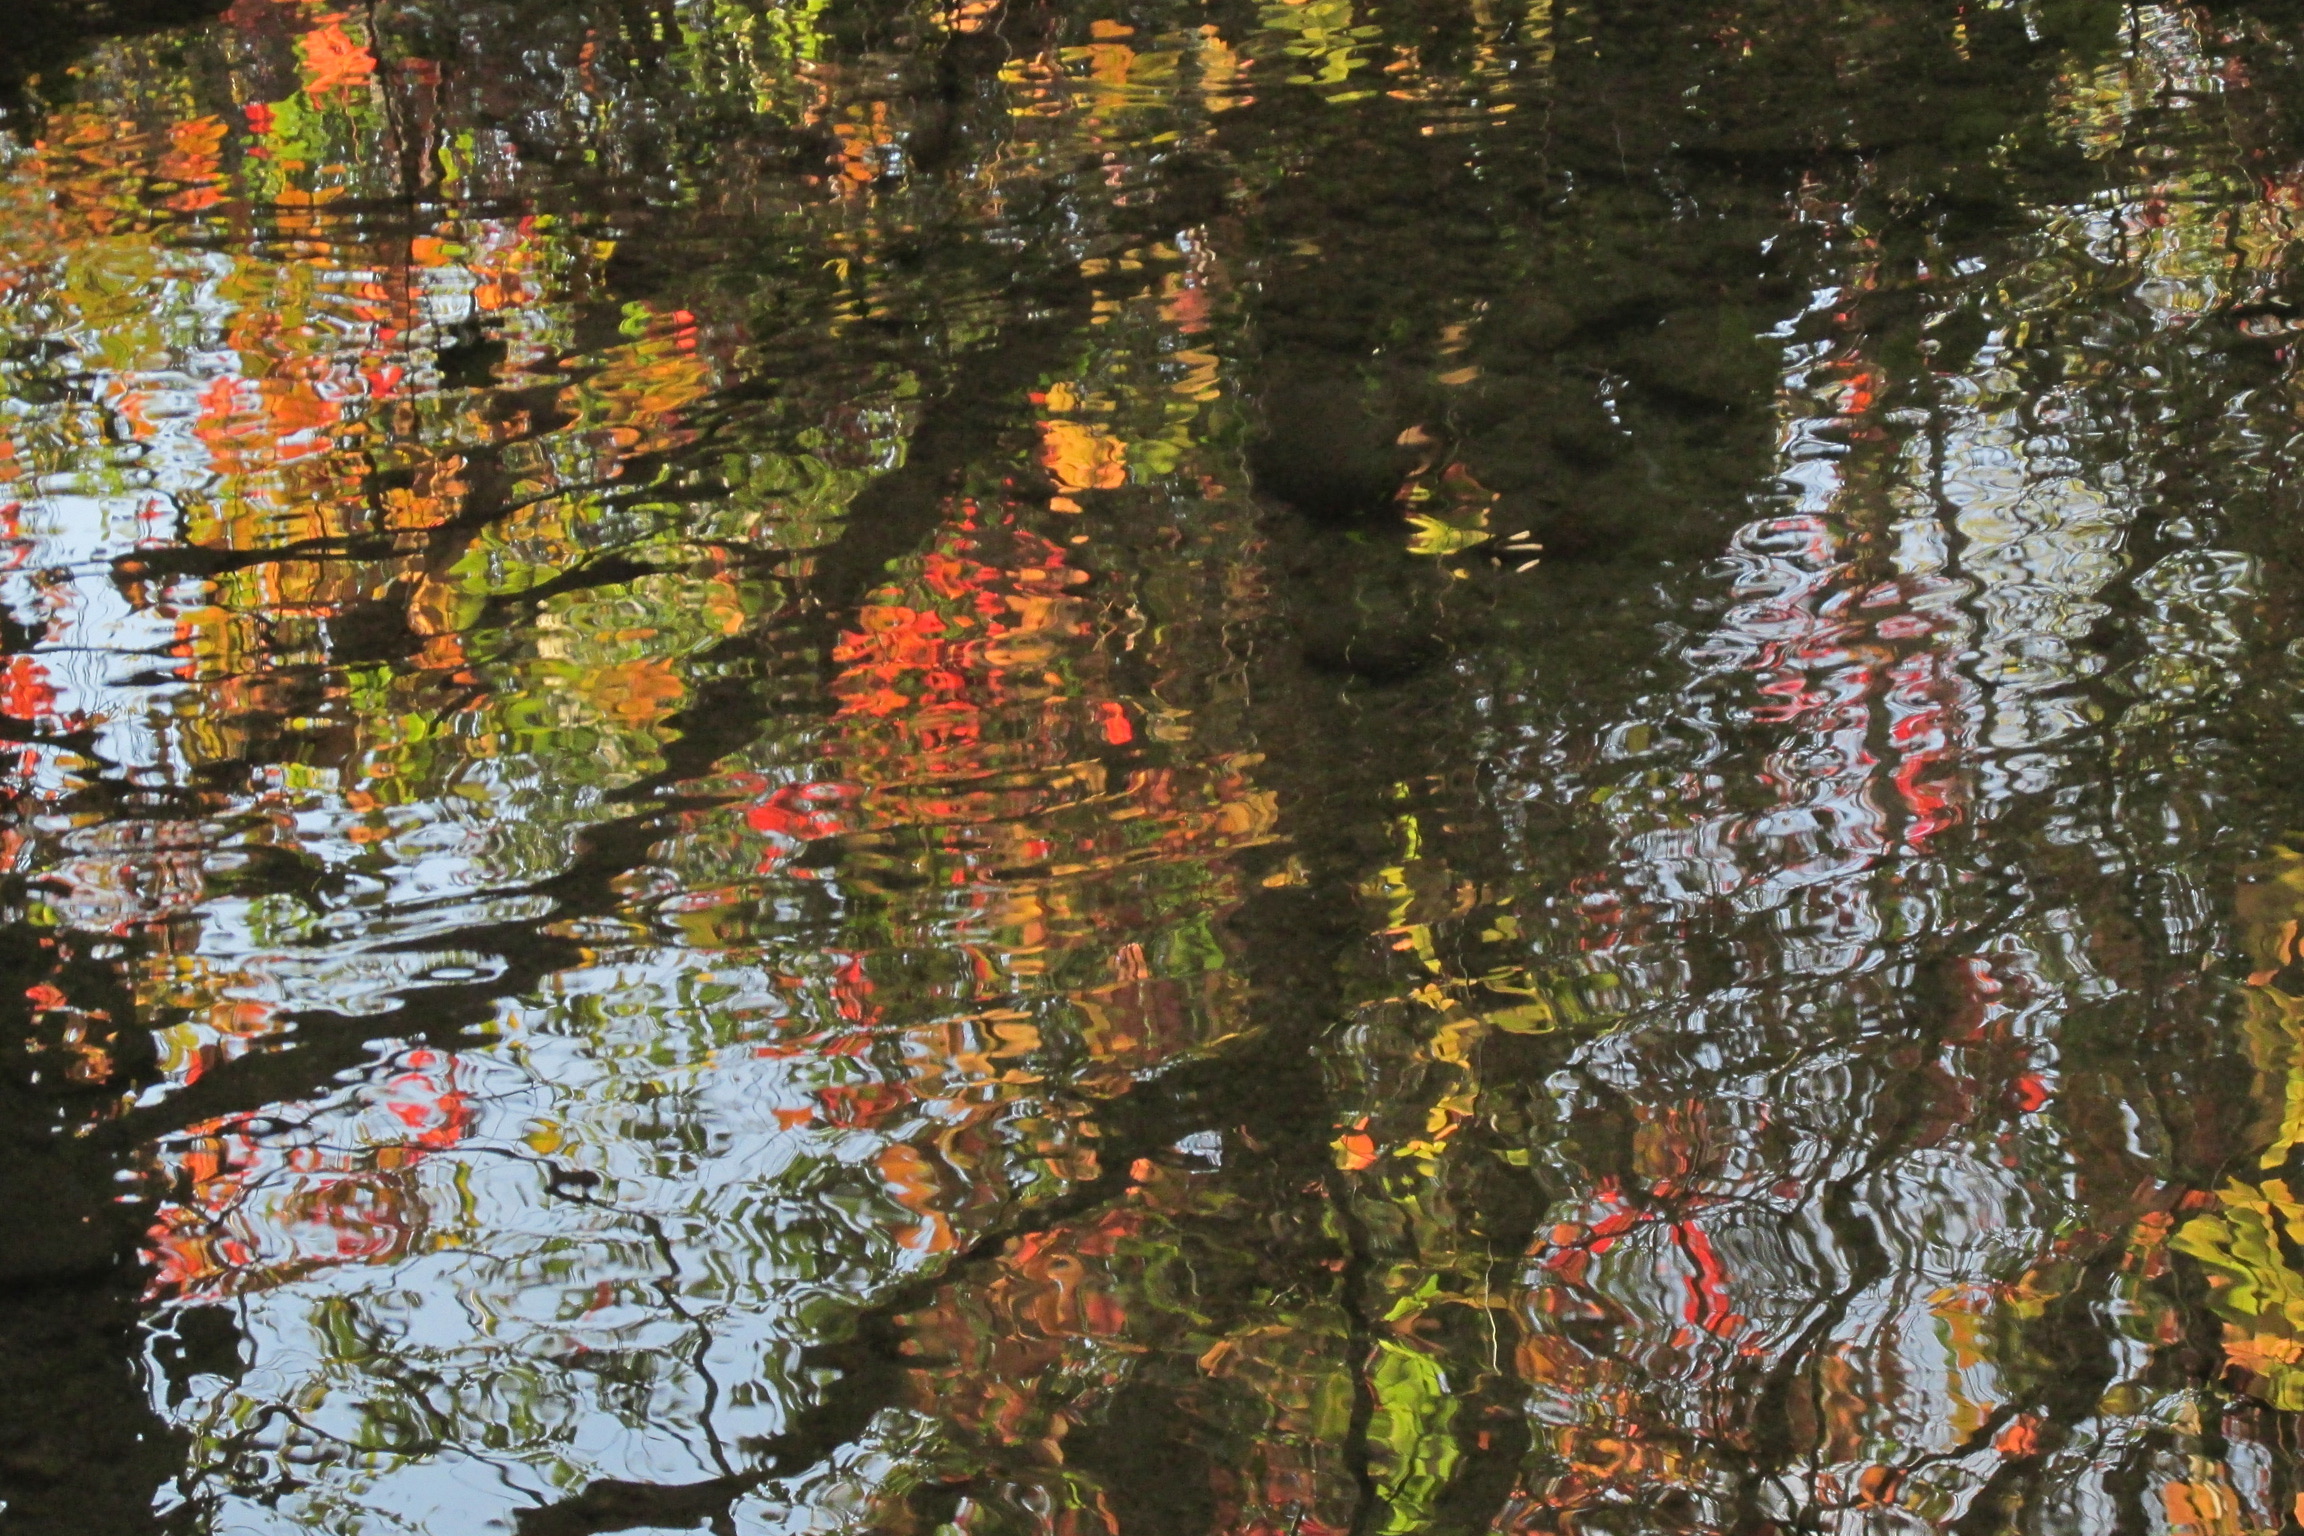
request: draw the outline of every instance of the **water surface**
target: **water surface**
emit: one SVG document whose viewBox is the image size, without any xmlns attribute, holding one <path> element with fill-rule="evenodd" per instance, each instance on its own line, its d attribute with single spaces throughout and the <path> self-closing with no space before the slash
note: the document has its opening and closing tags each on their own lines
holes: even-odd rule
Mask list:
<svg viewBox="0 0 2304 1536">
<path fill-rule="evenodd" d="M 45 3 L 0 88 L 0 1524 L 30 1532 L 1087 1536 L 1622 1536 L 1650 1532 L 2269 1534 L 2304 1519 L 2304 562 L 2304 377 L 2304 55 L 2284 5 L 1652 0 L 235 0 L 228 10 Z"/>
</svg>

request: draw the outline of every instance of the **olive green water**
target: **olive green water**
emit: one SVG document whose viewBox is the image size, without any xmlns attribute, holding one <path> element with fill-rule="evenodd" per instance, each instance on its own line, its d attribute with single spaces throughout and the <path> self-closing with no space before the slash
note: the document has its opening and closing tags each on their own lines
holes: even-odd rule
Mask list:
<svg viewBox="0 0 2304 1536">
<path fill-rule="evenodd" d="M 2296 1532 L 2304 1513 L 2304 15 L 2291 6 L 2026 0 L 965 0 L 236 0 L 227 11 L 37 0 L 0 70 L 0 1528 L 21 1532 L 1233 1536 Z"/>
</svg>

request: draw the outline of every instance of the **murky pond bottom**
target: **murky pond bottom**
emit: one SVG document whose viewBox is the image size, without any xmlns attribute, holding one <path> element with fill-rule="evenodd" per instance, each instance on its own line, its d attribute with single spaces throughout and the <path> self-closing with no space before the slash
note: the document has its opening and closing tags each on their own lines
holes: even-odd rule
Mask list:
<svg viewBox="0 0 2304 1536">
<path fill-rule="evenodd" d="M 2304 1520 L 2304 565 L 2299 565 L 2304 57 L 2275 5 L 1261 0 L 242 0 L 208 11 L 42 1 L 0 89 L 0 1525 L 29 1532 L 1177 1536 L 1878 1532 L 2274 1533 Z"/>
</svg>

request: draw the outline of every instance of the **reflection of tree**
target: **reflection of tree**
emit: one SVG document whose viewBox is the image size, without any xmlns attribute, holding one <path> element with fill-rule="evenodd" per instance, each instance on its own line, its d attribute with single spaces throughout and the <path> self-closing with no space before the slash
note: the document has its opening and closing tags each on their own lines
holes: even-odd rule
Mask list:
<svg viewBox="0 0 2304 1536">
<path fill-rule="evenodd" d="M 1810 503 L 1740 536 L 1739 606 L 1696 649 L 1681 714 L 1594 725 L 1514 717 L 1558 696 L 1527 689 L 1479 729 L 1530 744 L 1531 780 L 1498 798 L 1604 807 L 1610 875 L 1509 867 L 1465 836 L 1444 857 L 1422 826 L 1467 814 L 1446 790 L 1399 822 L 1404 854 L 1368 883 L 1413 985 L 1350 1037 L 1344 1075 L 1370 1085 L 1335 1137 L 1382 1280 L 1375 1314 L 1423 1339 L 1366 1355 L 1361 1417 L 1301 1431 L 1313 1445 L 1359 1444 L 1388 1520 L 1432 1521 L 1431 1490 L 1473 1486 L 1482 1451 L 1523 1447 L 1420 1381 L 1479 1382 L 1482 1356 L 1513 1360 L 1537 1431 L 1506 1518 L 1534 1529 L 1574 1528 L 1614 1506 L 1709 1526 L 1744 1518 L 2043 1518 L 2146 1498 L 2182 1527 L 2271 1520 L 2281 1505 L 2252 1473 L 2268 1443 L 2239 1416 L 2213 1429 L 2197 1386 L 2167 1374 L 2185 1347 L 2168 1237 L 2230 1142 L 2212 1085 L 2171 1038 L 2216 1017 L 2194 860 L 2136 816 L 2161 790 L 2124 774 L 2167 761 L 2159 732 L 2226 688 L 2249 642 L 2232 605 L 2252 592 L 2249 561 L 2172 539 L 2165 557 L 2127 575 L 2148 500 L 2072 464 L 2137 462 L 2125 425 L 2161 400 L 2141 371 L 2064 387 L 2034 384 L 2012 339 L 1944 378 L 1923 432 L 1895 419 L 1890 374 L 1827 346 L 1795 376 L 1825 407 L 1793 422 L 1786 444 Z M 2245 1365 L 2278 1355 L 2280 1272 L 2245 1269 L 2280 1213 L 2253 1184 L 2185 1231 L 2212 1263 Z M 1093 1517 L 1126 1501 L 1074 1491 L 1072 1461 L 1030 1447 L 1077 1390 L 1069 1375 L 1035 1417 L 1001 1397 L 998 1484 L 944 1484 L 995 1524 L 1057 1498 Z M 1544 1168 L 1551 1218 L 1504 1252 L 1532 1284 L 1498 1322 L 1481 1214 L 1499 1209 L 1491 1161 Z M 2097 626 L 2133 612 L 2141 645 L 2113 724 L 2095 692 Z M 1605 976 L 1606 993 L 1563 1010 L 1531 977 Z M 2036 827 L 2023 872 L 1994 872 L 2000 832 Z M 1578 1084 L 1562 1105 L 1526 1088 L 1564 1054 Z M 2131 870 L 2150 870 L 2152 933 L 2128 916 Z M 2154 1038 L 2144 1058 L 2181 1087 L 2157 1089 L 2113 1054 Z M 1594 1045 L 1548 1044 L 1542 1030 L 1617 1021 Z M 1093 1467 L 1125 1487 L 1127 1456 L 1084 1435 Z M 1255 1336 L 1321 1337 L 1320 1325 L 1259 1315 Z M 2023 306 L 1985 326 L 2009 338 L 2055 311 Z M 1720 783 L 1718 761 L 1761 762 L 1755 783 Z M 2177 332 L 2135 364 L 2162 372 L 2185 342 Z M 1581 736 L 1609 745 L 1584 759 L 1541 748 Z M 1089 1360 L 1113 1327 L 1066 1330 Z M 2229 1467 L 2206 1448 L 2223 1437 L 2252 1448 Z M 1005 1314 L 976 1338 L 1032 1337 Z M 1272 1397 L 1316 1398 L 1310 1368 Z M 1564 923 L 1544 901 L 1567 891 L 1582 913 Z M 955 1347 L 956 1368 L 1014 1375 Z M 1194 1396 L 1194 1437 L 1223 1416 Z M 1952 292 L 1937 313 L 1953 319 L 1978 299 Z M 1221 1379 L 1232 1351 L 1193 1357 Z"/>
<path fill-rule="evenodd" d="M 2222 885 L 2269 811 L 2231 809 L 2276 750 L 2214 739 L 2268 639 L 2258 472 L 2286 397 L 2201 340 L 2204 314 L 2276 327 L 2286 184 L 2220 173 L 2202 99 L 2250 52 L 2192 13 L 1935 16 L 1270 6 L 1097 18 L 815 7 L 382 7 L 361 16 L 249 0 L 170 59 L 143 42 L 95 54 L 8 179 L 10 333 L 58 339 L 8 355 L 10 733 L 26 969 L 23 1098 L 93 1131 L 56 1161 L 94 1188 L 137 1147 L 160 1316 L 185 1337 L 230 1297 L 248 1357 L 170 1382 L 163 1411 L 195 1440 L 184 1498 L 275 1525 L 436 1524 L 443 1487 L 488 1482 L 539 1531 L 681 1521 L 1302 1530 L 2113 1523 L 2152 1498 L 2175 1526 L 2272 1522 L 2266 1436 L 2214 1427 L 2181 1309 L 2197 1262 L 2256 1391 L 2287 1409 L 2278 1161 L 2223 1185 Z M 1325 532 L 1243 493 L 1245 317 L 1276 379 L 1335 373 L 1411 472 L 1404 522 Z M 2249 1049 L 2278 1101 L 2283 912 L 2243 896 Z M 1726 575 L 1667 574 L 1666 602 L 1711 616 L 1660 648 L 1607 545 L 1617 530 L 1643 554 L 1719 556 Z M 1488 561 L 1519 526 L 1551 548 L 1536 577 Z M 2151 175 L 2110 200 L 2079 192 L 2128 154 Z M 1870 96 L 1910 76 L 1934 103 L 1909 122 Z M 2039 95 L 2002 91 L 2008 59 L 2054 61 Z M 2230 519 L 2174 526 L 2170 485 Z"/>
<path fill-rule="evenodd" d="M 2139 513 L 2118 475 L 2093 484 L 2081 463 L 2136 462 L 2117 434 L 2151 388 L 2138 374 L 2066 388 L 2032 385 L 2011 345 L 1936 384 L 1937 402 L 1884 399 L 1881 370 L 1826 343 L 1798 350 L 1796 412 L 1784 449 L 1800 505 L 1750 525 L 1736 542 L 1736 605 L 1689 653 L 1694 682 L 1665 713 L 1573 730 L 1607 744 L 1592 760 L 1534 750 L 1506 802 L 1602 806 L 1615 838 L 1605 879 L 1544 872 L 1533 891 L 1579 894 L 1582 936 L 1508 898 L 1506 922 L 1475 907 L 1495 861 L 1467 848 L 1453 871 L 1409 838 L 1420 872 L 1387 885 L 1462 930 L 1598 951 L 1620 992 L 1620 1029 L 1573 1052 L 1542 1109 L 1567 1118 L 1508 1151 L 1571 1193 L 1534 1244 L 1523 1359 L 1542 1451 L 1528 1471 L 1532 1528 L 1553 1529 L 1627 1503 L 1658 1519 L 1819 1518 L 1895 1506 L 1943 1522 L 1983 1499 L 2017 1513 L 2123 1498 L 2198 1403 L 2156 1375 L 2178 1337 L 2164 1249 L 2170 1214 L 2221 1154 L 2213 1127 L 2107 1071 L 2098 1042 L 2211 1012 L 2197 972 L 2215 937 L 2186 922 L 2148 939 L 2124 914 L 2120 889 L 2063 847 L 2185 878 L 2117 799 L 2140 742 L 2238 652 L 2227 604 L 2249 593 L 2244 560 L 2182 549 L 2130 579 L 2117 552 Z M 1407 1167 L 1488 1149 L 1450 1126 L 1505 1127 L 1506 1093 L 1467 1093 L 1474 1071 L 1444 1067 L 1482 1028 L 1436 988 L 1431 1024 L 1407 1026 L 1390 1053 L 1368 1048 L 1369 1112 L 1338 1141 L 1339 1158 L 1384 1179 L 1386 1205 L 1430 1209 Z M 2084 641 L 2125 578 L 2155 640 L 2117 730 L 2102 730 Z M 1991 873 L 2010 845 L 1965 829 L 2038 816 L 2036 864 Z M 2237 1510 L 2231 1487 L 2196 1467 L 2153 1497 Z M 1565 734 L 1513 702 L 1485 729 L 1537 745 Z M 1401 941 L 1427 961 L 1472 947 L 1445 929 Z M 1860 323 L 1876 274 L 1834 296 L 1837 325 Z M 2050 323 L 2038 309 L 1996 320 L 1998 335 Z M 2125 1316 L 2093 1337 L 2078 1315 L 2101 1306 Z M 1760 766 L 1752 784 L 1721 779 L 1722 758 Z M 2143 1111 L 2149 1132 L 2108 1136 L 2108 1122 Z M 1459 1233 L 1467 1201 L 1428 1230 Z"/>
<path fill-rule="evenodd" d="M 122 481 L 123 535 L 142 540 L 156 515 L 183 546 L 119 556 L 120 594 L 186 660 L 183 679 L 149 683 L 131 655 L 108 678 L 57 667 L 81 634 L 117 640 L 116 604 L 96 583 L 37 582 L 40 593 L 92 592 L 93 612 L 41 598 L 48 650 L 12 662 L 16 715 L 56 737 L 101 722 L 100 757 L 149 775 L 214 771 L 253 751 L 265 757 L 237 811 L 273 833 L 216 845 L 217 822 L 146 823 L 145 835 L 25 860 L 55 877 L 40 899 L 50 921 L 147 935 L 143 1004 L 206 1023 L 180 1027 L 178 1123 L 238 1101 L 173 1169 L 195 1192 L 162 1218 L 250 1213 L 272 1238 L 338 1215 L 348 1236 L 378 1188 L 412 1199 L 400 1135 L 296 1169 L 250 1153 L 203 1172 L 204 1148 L 246 1141 L 262 1084 L 324 1084 L 344 1052 L 305 1048 L 287 1070 L 222 1071 L 216 1047 L 298 1020 L 305 1032 L 429 979 L 433 997 L 488 991 L 505 966 L 487 951 L 489 924 L 521 921 L 551 898 L 487 894 L 567 870 L 572 828 L 618 814 L 600 795 L 657 770 L 665 719 L 689 700 L 681 658 L 719 643 L 761 601 L 761 584 L 688 538 L 687 493 L 648 461 L 682 446 L 678 417 L 713 375 L 691 317 L 626 313 L 629 340 L 592 350 L 566 389 L 549 376 L 583 323 L 585 244 L 534 226 L 452 219 L 373 254 L 321 216 L 287 211 L 267 242 L 326 241 L 292 260 L 183 261 L 109 215 L 143 207 L 131 183 L 93 216 L 99 261 L 64 259 L 63 311 L 24 310 L 53 335 L 87 335 L 139 361 L 173 346 L 222 286 L 232 352 L 278 365 L 260 377 L 126 376 L 103 403 L 158 455 L 193 453 L 222 473 L 226 492 L 169 508 Z M 772 556 L 787 525 L 804 549 L 867 473 L 902 453 L 904 374 L 868 368 L 857 397 L 830 378 L 829 399 L 780 398 L 742 457 L 749 504 L 717 534 Z M 277 208 L 309 202 L 292 182 L 331 149 L 362 160 L 360 38 L 325 20 L 290 56 L 334 70 L 248 118 L 271 167 L 243 167 Z M 115 1050 L 130 1008 L 69 964 L 50 977 L 42 1024 L 75 1059 L 72 1081 L 143 1070 Z M 501 597 L 615 558 L 673 565 L 530 600 L 541 624 L 505 647 L 483 628 Z M 11 462 L 45 481 L 39 511 L 87 520 L 54 500 L 53 476 L 95 459 L 105 420 L 81 414 L 50 447 L 19 433 Z M 58 808 L 103 795 L 89 759 L 64 745 L 25 760 L 26 786 Z M 247 1253 L 211 1233 L 187 1239 L 180 1281 L 205 1285 L 288 1256 Z M 93 155 L 165 141 L 169 154 L 215 154 L 214 116 L 182 132 L 81 137 Z M 183 324 L 138 342 L 122 291 L 184 303 Z M 20 545 L 36 569 L 111 551 L 61 550 L 45 526 Z M 164 161 L 154 175 L 233 189 L 215 170 Z M 542 392 L 494 388 L 502 372 L 542 368 Z M 465 377 L 460 354 L 493 350 L 497 377 Z M 334 329 L 346 321 L 374 350 L 347 360 Z M 236 863 L 251 871 L 252 901 L 216 877 Z M 313 957 L 297 949 L 356 933 L 367 943 Z M 286 725 L 303 737 L 286 751 L 259 735 Z M 448 388 L 402 384 L 430 366 Z M 391 650 L 422 641 L 412 668 Z"/>
<path fill-rule="evenodd" d="M 674 1432 L 689 1416 L 651 1388 L 653 1334 L 618 1339 L 634 1296 L 692 1318 L 703 1351 L 785 1286 L 903 1262 L 880 1241 L 916 1207 L 923 1232 L 950 1222 L 937 1168 L 990 1176 L 1039 1134 L 981 1089 L 1045 1076 L 996 1062 L 979 1085 L 965 1037 L 981 1031 L 986 1056 L 1102 1056 L 1110 1080 L 1122 1036 L 1173 1051 L 1220 952 L 1205 930 L 1207 879 L 1165 871 L 1270 823 L 1239 769 L 1152 765 L 1114 781 L 1085 761 L 1077 832 L 1135 823 L 1040 886 L 981 889 L 980 952 L 1004 966 L 1044 910 L 1079 941 L 1151 909 L 1174 909 L 1182 930 L 1146 956 L 1141 925 L 1064 964 L 1091 1026 L 1043 1049 L 1013 1008 L 877 1031 L 873 1049 L 919 1055 L 918 1077 L 876 1083 L 879 1067 L 775 1022 L 820 995 L 858 1042 L 877 1020 L 856 959 L 825 975 L 794 953 L 788 994 L 733 998 L 693 961 L 632 951 L 596 970 L 617 1000 L 585 1004 L 584 967 L 559 972 L 568 1026 L 608 1054 L 661 972 L 663 1026 L 710 1026 L 697 1063 L 754 1043 L 773 1098 L 808 1106 L 781 1132 L 835 1144 L 878 1131 L 887 1147 L 860 1188 L 832 1156 L 817 1179 L 783 1168 L 799 1220 L 819 1201 L 887 1208 L 853 1233 L 868 1252 L 835 1259 L 777 1243 L 759 1261 L 791 1278 L 705 1303 L 675 1299 L 693 1237 L 732 1218 L 703 1209 L 684 1230 L 649 1203 L 586 1197 L 612 1250 L 643 1229 L 661 1234 L 584 1283 L 598 1298 L 551 1369 L 501 1378 L 493 1348 L 418 1363 L 389 1288 L 364 1305 L 359 1268 L 455 1271 L 445 1290 L 481 1304 L 528 1290 L 511 1230 L 495 1224 L 490 1262 L 469 1255 L 475 1168 L 544 1183 L 547 1208 L 607 1176 L 628 1194 L 635 1169 L 588 1170 L 587 1154 L 639 1146 L 622 1115 L 693 1120 L 719 1077 L 666 1081 L 659 1047 L 592 1087 L 610 1117 L 596 1126 L 543 1112 L 515 1136 L 532 1154 L 492 1164 L 482 1152 L 523 1090 L 498 1082 L 459 1089 L 458 1138 L 436 1145 L 383 1117 L 373 1089 L 299 1113 L 196 1115 L 257 1077 L 231 1071 L 232 1041 L 401 996 L 477 994 L 540 972 L 492 953 L 492 932 L 535 920 L 576 874 L 570 834 L 620 814 L 610 796 L 673 771 L 663 746 L 694 703 L 699 664 L 761 619 L 787 623 L 792 589 L 838 597 L 813 546 L 864 481 L 902 461 L 919 391 L 914 367 L 866 365 L 860 380 L 801 375 L 766 403 L 724 392 L 731 327 L 667 307 L 627 306 L 618 339 L 586 342 L 600 250 L 541 221 L 484 225 L 485 269 L 469 222 L 454 219 L 371 255 L 315 211 L 279 233 L 331 245 L 315 256 L 244 261 L 226 278 L 229 351 L 269 371 L 178 382 L 175 367 L 130 369 L 103 407 L 212 475 L 162 512 L 171 545 L 115 553 L 116 591 L 133 612 L 174 620 L 179 677 L 89 681 L 69 706 L 47 693 L 23 712 L 55 727 L 95 718 L 116 738 L 152 718 L 139 772 L 216 778 L 263 757 L 231 812 L 267 834 L 223 845 L 196 821 L 163 846 L 183 880 L 159 888 L 145 847 L 116 864 L 74 864 L 43 900 L 57 923 L 171 935 L 149 967 L 144 1002 L 206 1023 L 176 1026 L 177 1103 L 197 1134 L 162 1159 L 188 1196 L 164 1206 L 154 1238 L 166 1280 L 186 1297 L 240 1295 L 250 1336 L 286 1341 L 323 1265 L 339 1272 L 317 1324 L 330 1365 L 283 1404 L 246 1403 L 204 1423 L 230 1476 L 261 1483 L 307 1456 L 338 1458 L 359 1487 L 413 1456 L 447 1455 L 444 1425 L 502 1419 L 495 1404 L 586 1401 Z M 331 169 L 361 168 L 364 134 L 396 131 L 377 95 L 424 73 L 375 67 L 375 36 L 323 19 L 288 36 L 302 87 L 255 112 L 244 183 L 211 169 L 209 193 L 251 191 L 291 209 L 342 200 Z M 569 940 L 629 948 L 669 889 L 696 887 L 682 912 L 702 915 L 725 871 L 643 870 L 635 908 L 571 914 Z M 907 301 L 865 241 L 836 233 L 866 280 L 830 297 L 830 331 Z M 1029 618 L 983 659 L 997 706 L 1005 671 L 1041 662 L 1033 635 L 1092 651 L 1093 631 Z M 1156 721 L 1114 694 L 1078 702 L 1096 747 L 1107 751 Z M 871 749 L 803 738 L 760 754 L 769 773 Z M 745 362 L 807 351 L 792 289 L 778 293 L 780 330 Z M 118 337 L 119 312 L 98 313 L 67 290 L 59 333 Z M 1141 889 L 1101 916 L 1062 911 L 1101 875 Z M 87 435 L 17 446 L 36 475 L 86 455 Z M 210 883 L 240 845 L 260 849 L 251 899 Z M 198 309 L 217 274 L 198 268 L 145 283 Z M 547 1448 L 581 1421 L 519 1409 L 522 1443 Z M 110 610 L 48 621 L 49 647 L 101 630 Z M 355 1372 L 380 1371 L 358 1425 L 337 1412 Z M 538 1233 L 544 1284 L 584 1239 Z M 774 1380 L 773 1340 L 752 1340 L 739 1379 Z M 711 465 L 726 499 L 701 505 L 685 462 Z M 925 1161 L 910 1146 L 924 1115 L 949 1118 Z M 738 1423 L 797 1393 L 752 1386 Z M 701 1175 L 676 1161 L 653 1171 L 668 1196 Z M 976 345 L 990 316 L 979 303 L 953 339 Z M 966 300 L 967 288 L 922 278 L 915 291 Z M 458 181 L 517 172 L 463 159 Z M 927 1079 L 951 1056 L 951 1098 Z"/>
</svg>

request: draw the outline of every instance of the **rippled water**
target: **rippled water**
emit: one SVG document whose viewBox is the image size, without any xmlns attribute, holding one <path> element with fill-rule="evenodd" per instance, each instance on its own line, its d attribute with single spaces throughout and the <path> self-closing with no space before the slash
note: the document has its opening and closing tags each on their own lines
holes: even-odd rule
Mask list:
<svg viewBox="0 0 2304 1536">
<path fill-rule="evenodd" d="M 2304 562 L 2304 376 L 2304 45 L 2281 5 L 1487 0 L 238 0 L 221 12 L 38 0 L 0 100 L 0 1525 L 29 1532 L 1392 1536 L 1396 1533 L 2275 1533 L 2304 1521 Z"/>
</svg>

